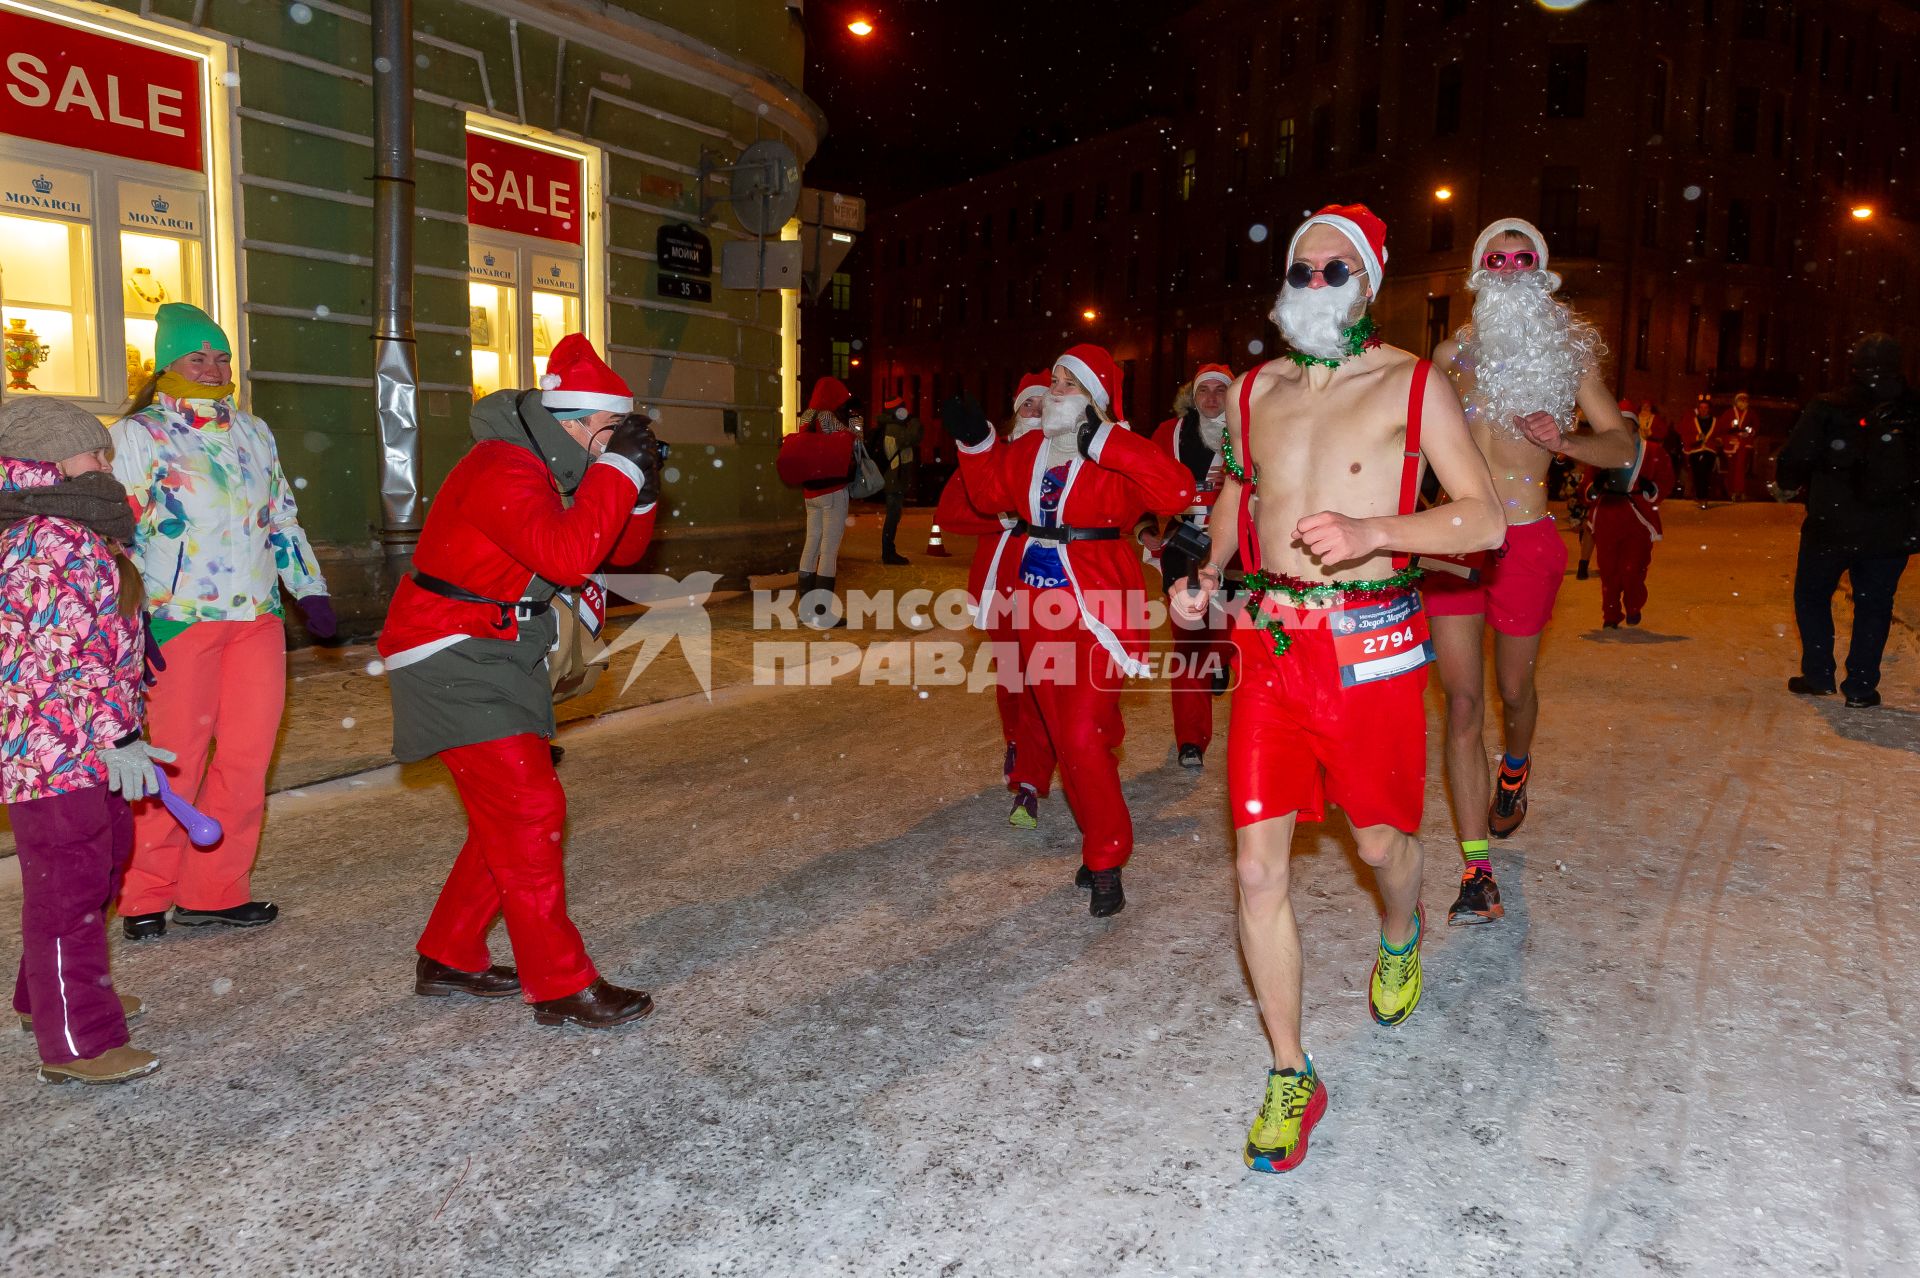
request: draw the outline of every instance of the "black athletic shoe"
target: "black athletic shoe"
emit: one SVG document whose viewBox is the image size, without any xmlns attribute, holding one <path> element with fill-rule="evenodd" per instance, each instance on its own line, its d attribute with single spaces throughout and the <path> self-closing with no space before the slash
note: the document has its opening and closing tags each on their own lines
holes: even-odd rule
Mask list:
<svg viewBox="0 0 1920 1278">
<path fill-rule="evenodd" d="M 1178 762 L 1183 767 L 1193 769 L 1200 769 L 1203 765 L 1203 751 L 1200 746 L 1193 744 L 1182 744 L 1178 751 Z"/>
<path fill-rule="evenodd" d="M 1503 917 L 1504 911 L 1495 879 L 1488 870 L 1477 869 L 1462 877 L 1459 896 L 1449 910 L 1448 921 L 1450 925 L 1469 925 L 1489 923 Z"/>
<path fill-rule="evenodd" d="M 277 906 L 269 902 L 251 901 L 238 906 L 220 910 L 192 910 L 175 905 L 171 922 L 183 926 L 203 926 L 213 924 L 246 928 L 262 926 L 272 923 L 278 916 Z"/>
<path fill-rule="evenodd" d="M 1589 561 L 1581 559 L 1578 563 L 1575 576 L 1577 580 L 1584 581 L 1589 579 L 1590 574 Z"/>
<path fill-rule="evenodd" d="M 122 916 L 123 933 L 128 940 L 142 940 L 158 938 L 165 934 L 167 925 L 167 912 L 163 912 L 131 916 Z"/>
<path fill-rule="evenodd" d="M 1125 899 L 1121 879 L 1121 870 L 1117 868 L 1090 873 L 1092 893 L 1090 901 L 1090 914 L 1095 917 L 1108 917 L 1118 913 L 1125 908 Z"/>
<path fill-rule="evenodd" d="M 1636 612 L 1634 613 L 1628 613 L 1625 618 L 1626 624 L 1631 627 L 1636 627 L 1640 625 L 1642 620 L 1642 614 Z"/>
<path fill-rule="evenodd" d="M 1790 693 L 1809 696 L 1831 696 L 1838 690 L 1831 684 L 1820 686 L 1803 676 L 1793 676 L 1788 681 L 1787 688 Z"/>
<path fill-rule="evenodd" d="M 1093 887 L 1093 872 L 1083 863 L 1076 871 L 1074 880 L 1075 886 L 1084 890 Z"/>
<path fill-rule="evenodd" d="M 1882 699 L 1878 691 L 1870 691 L 1863 694 L 1854 694 L 1850 693 L 1846 695 L 1845 704 L 1848 708 L 1870 708 L 1880 706 Z"/>
</svg>

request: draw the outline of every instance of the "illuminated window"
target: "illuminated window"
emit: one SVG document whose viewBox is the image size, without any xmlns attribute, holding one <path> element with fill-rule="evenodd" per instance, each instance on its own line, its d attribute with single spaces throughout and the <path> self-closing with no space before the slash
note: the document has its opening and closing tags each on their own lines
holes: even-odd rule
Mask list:
<svg viewBox="0 0 1920 1278">
<path fill-rule="evenodd" d="M 848 311 L 852 304 L 852 284 L 850 274 L 843 272 L 832 274 L 831 281 L 830 304 L 834 311 Z M 983 228 L 988 224 L 983 223 Z"/>
<path fill-rule="evenodd" d="M 1182 152 L 1179 182 L 1180 197 L 1183 201 L 1191 198 L 1197 186 L 1197 152 L 1191 148 Z"/>
<path fill-rule="evenodd" d="M 851 377 L 851 345 L 849 341 L 836 340 L 831 343 L 831 355 L 832 375 L 844 381 Z"/>
<path fill-rule="evenodd" d="M 1294 169 L 1296 141 L 1296 124 L 1292 116 L 1279 121 L 1275 145 L 1275 177 L 1285 178 L 1291 175 Z"/>
</svg>

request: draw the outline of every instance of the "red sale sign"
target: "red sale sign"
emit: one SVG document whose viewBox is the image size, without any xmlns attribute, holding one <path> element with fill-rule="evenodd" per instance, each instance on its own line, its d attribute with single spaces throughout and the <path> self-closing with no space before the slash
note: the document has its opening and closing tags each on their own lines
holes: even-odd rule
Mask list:
<svg viewBox="0 0 1920 1278">
<path fill-rule="evenodd" d="M 202 64 L 198 59 L 0 8 L 0 133 L 128 158 L 149 161 L 198 172 L 204 169 Z"/>
<path fill-rule="evenodd" d="M 583 196 L 582 163 L 577 159 L 470 131 L 465 138 L 468 186 L 468 217 L 470 224 L 574 244 L 582 243 Z"/>
</svg>

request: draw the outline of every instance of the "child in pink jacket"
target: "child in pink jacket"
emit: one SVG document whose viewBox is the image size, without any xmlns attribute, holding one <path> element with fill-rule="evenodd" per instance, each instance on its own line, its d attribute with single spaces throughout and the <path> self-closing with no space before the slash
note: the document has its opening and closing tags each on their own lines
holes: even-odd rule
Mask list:
<svg viewBox="0 0 1920 1278">
<path fill-rule="evenodd" d="M 109 434 L 96 418 L 64 400 L 15 396 L 0 407 L 0 799 L 7 804 L 23 881 L 23 955 L 13 1006 L 35 1035 L 46 1082 L 118 1083 L 152 1072 L 160 1063 L 153 1054 L 129 1047 L 128 1019 L 143 1010 L 138 999 L 116 995 L 109 972 L 105 920 L 130 854 L 132 825 L 127 803 L 155 791 L 155 762 L 173 759 L 140 739 L 140 684 L 144 645 L 138 607 L 122 608 L 117 550 L 133 535 L 133 519 L 124 491 L 108 470 Z"/>
</svg>

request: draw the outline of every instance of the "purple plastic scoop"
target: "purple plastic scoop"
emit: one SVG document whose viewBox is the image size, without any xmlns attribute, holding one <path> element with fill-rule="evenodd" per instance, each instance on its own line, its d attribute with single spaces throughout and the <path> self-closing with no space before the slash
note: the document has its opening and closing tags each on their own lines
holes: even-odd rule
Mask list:
<svg viewBox="0 0 1920 1278">
<path fill-rule="evenodd" d="M 156 765 L 154 770 L 158 785 L 158 796 L 166 808 L 185 830 L 194 846 L 202 848 L 210 847 L 221 839 L 223 832 L 220 823 L 200 812 L 171 789 L 164 771 Z"/>
</svg>

